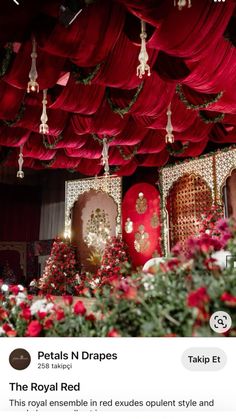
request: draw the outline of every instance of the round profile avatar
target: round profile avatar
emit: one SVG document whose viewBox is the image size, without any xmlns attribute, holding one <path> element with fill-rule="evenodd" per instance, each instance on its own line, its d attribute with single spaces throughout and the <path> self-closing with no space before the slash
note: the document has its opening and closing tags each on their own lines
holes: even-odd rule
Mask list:
<svg viewBox="0 0 236 419">
<path fill-rule="evenodd" d="M 31 360 L 31 357 L 28 351 L 19 347 L 11 352 L 9 358 L 9 362 L 12 367 L 17 370 L 23 370 L 27 368 L 30 364 Z"/>
</svg>

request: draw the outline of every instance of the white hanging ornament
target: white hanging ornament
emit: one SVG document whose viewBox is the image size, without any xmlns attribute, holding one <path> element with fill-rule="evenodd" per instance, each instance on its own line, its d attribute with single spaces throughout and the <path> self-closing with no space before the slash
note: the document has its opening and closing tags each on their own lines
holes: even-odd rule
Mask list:
<svg viewBox="0 0 236 419">
<path fill-rule="evenodd" d="M 41 117 L 41 123 L 39 128 L 39 132 L 42 134 L 49 134 L 49 128 L 47 124 L 48 119 L 47 114 L 47 107 L 46 109 L 47 101 L 47 89 L 44 89 L 43 92 L 43 98 L 42 102 L 43 106 L 43 109 Z"/>
<path fill-rule="evenodd" d="M 142 19 L 141 22 L 141 32 L 140 36 L 141 40 L 141 47 L 140 52 L 138 57 L 140 64 L 137 68 L 137 75 L 140 79 L 141 78 L 145 75 L 146 71 L 149 77 L 151 74 L 150 67 L 147 63 L 149 59 L 149 57 L 146 48 L 146 41 L 147 37 L 146 28 L 146 24 Z"/>
<path fill-rule="evenodd" d="M 166 135 L 165 140 L 168 145 L 168 143 L 170 144 L 174 143 L 174 141 L 173 128 L 171 118 L 172 113 L 171 110 L 171 104 L 169 104 L 167 112 L 167 121 L 166 130 L 167 134 Z"/>
<path fill-rule="evenodd" d="M 24 173 L 22 169 L 24 161 L 23 158 L 23 145 L 21 145 L 20 148 L 19 158 L 18 160 L 19 170 L 17 172 L 17 178 L 24 178 Z"/>
<path fill-rule="evenodd" d="M 36 49 L 36 43 L 35 38 L 33 38 L 32 43 L 32 51 L 31 55 L 32 61 L 31 68 L 29 73 L 29 77 L 30 81 L 28 82 L 27 91 L 28 93 L 37 91 L 36 92 L 38 93 L 39 91 L 39 85 L 36 80 L 37 80 L 38 76 L 36 65 L 37 54 Z"/>
<path fill-rule="evenodd" d="M 105 176 L 108 176 L 110 171 L 109 168 L 109 144 L 107 143 L 107 139 L 105 136 L 103 139 L 102 160 L 102 164 L 104 167 L 104 172 Z"/>
<path fill-rule="evenodd" d="M 178 0 L 178 2 L 175 0 L 174 1 L 174 6 L 176 6 L 177 5 L 179 10 L 182 10 L 182 8 L 188 5 L 188 8 L 191 8 L 192 6 L 191 0 Z"/>
</svg>

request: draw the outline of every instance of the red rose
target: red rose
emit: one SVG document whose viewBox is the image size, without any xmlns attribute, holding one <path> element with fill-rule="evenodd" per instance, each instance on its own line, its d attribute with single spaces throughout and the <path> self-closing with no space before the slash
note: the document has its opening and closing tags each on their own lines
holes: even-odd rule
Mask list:
<svg viewBox="0 0 236 419">
<path fill-rule="evenodd" d="M 128 300 L 135 300 L 135 299 L 137 296 L 137 289 L 135 287 L 129 286 L 128 287 L 125 292 L 124 294 L 124 298 Z"/>
<path fill-rule="evenodd" d="M 47 313 L 42 311 L 43 312 L 39 311 L 38 310 L 37 314 L 40 319 L 44 319 L 47 315 Z"/>
<path fill-rule="evenodd" d="M 78 315 L 84 315 L 86 313 L 86 309 L 82 301 L 78 301 L 74 306 L 74 313 Z"/>
<path fill-rule="evenodd" d="M 87 320 L 91 322 L 95 322 L 96 320 L 96 318 L 94 314 L 92 313 L 88 314 L 85 318 Z"/>
<path fill-rule="evenodd" d="M 11 290 L 9 291 L 15 295 L 19 295 L 18 294 L 20 291 L 18 285 L 10 285 L 9 289 Z"/>
<path fill-rule="evenodd" d="M 223 293 L 221 297 L 221 301 L 225 302 L 226 305 L 234 307 L 235 305 L 236 307 L 236 296 L 234 296 L 231 294 L 226 292 L 224 293 Z"/>
<path fill-rule="evenodd" d="M 57 311 L 56 309 L 56 319 L 59 321 L 65 318 L 65 314 L 63 310 L 62 309 L 58 309 Z"/>
<path fill-rule="evenodd" d="M 2 325 L 2 329 L 3 329 L 7 336 L 12 337 L 16 336 L 16 331 L 13 329 L 12 328 L 8 323 L 6 323 Z"/>
<path fill-rule="evenodd" d="M 70 295 L 63 295 L 63 299 L 66 305 L 72 305 L 73 303 L 73 297 Z"/>
<path fill-rule="evenodd" d="M 0 308 L 0 320 L 6 319 L 8 316 L 8 312 L 4 309 L 1 307 Z"/>
<path fill-rule="evenodd" d="M 37 321 L 39 320 L 34 320 L 30 322 L 26 331 L 26 336 L 33 337 L 39 336 L 40 332 L 41 332 L 42 328 L 41 324 Z"/>
<path fill-rule="evenodd" d="M 53 323 L 52 319 L 46 319 L 45 323 L 44 324 L 44 328 L 47 329 L 51 329 L 53 327 Z"/>
<path fill-rule="evenodd" d="M 120 337 L 120 335 L 118 331 L 114 328 L 113 328 L 108 332 L 107 337 Z"/>
<path fill-rule="evenodd" d="M 202 287 L 192 292 L 188 295 L 187 303 L 189 307 L 203 307 L 204 304 L 208 303 L 210 299 L 207 293 L 207 291 L 205 287 Z"/>
<path fill-rule="evenodd" d="M 21 317 L 27 321 L 31 318 L 31 312 L 29 308 L 27 307 L 25 308 L 23 308 L 21 314 L 20 312 L 20 317 Z"/>
</svg>

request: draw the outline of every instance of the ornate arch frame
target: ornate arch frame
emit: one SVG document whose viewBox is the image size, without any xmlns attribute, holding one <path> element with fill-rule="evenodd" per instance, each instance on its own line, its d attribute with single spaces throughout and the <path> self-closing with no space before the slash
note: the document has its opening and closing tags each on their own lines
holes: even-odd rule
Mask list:
<svg viewBox="0 0 236 419">
<path fill-rule="evenodd" d="M 167 198 L 170 191 L 175 182 L 179 180 L 184 174 L 194 174 L 202 177 L 210 188 L 213 202 L 222 205 L 224 204 L 223 199 L 223 188 L 227 179 L 236 167 L 236 146 L 232 146 L 232 147 L 217 151 L 199 158 L 194 158 L 188 161 L 175 164 L 176 165 L 167 166 L 161 169 L 160 174 L 160 187 L 162 206 L 162 218 L 163 228 L 162 233 L 164 253 L 167 254 L 169 250 L 169 244 L 168 240 L 169 234 L 169 224 L 167 208 L 166 206 L 167 202 Z"/>
<path fill-rule="evenodd" d="M 193 174 L 202 177 L 211 190 L 212 197 L 213 203 L 215 200 L 214 173 L 214 156 L 206 156 L 206 158 L 197 159 L 191 160 L 187 162 L 181 163 L 176 164 L 172 166 L 167 166 L 162 169 L 160 173 L 161 200 L 162 202 L 162 219 L 163 227 L 162 231 L 163 245 L 165 255 L 167 255 L 170 249 L 169 242 L 169 217 L 167 209 L 167 199 L 170 191 L 173 186 L 179 179 L 185 175 L 189 175 Z"/>
<path fill-rule="evenodd" d="M 68 181 L 65 182 L 65 237 L 71 237 L 71 211 L 73 207 L 79 196 L 88 191 L 93 190 L 102 191 L 108 194 L 114 200 L 117 205 L 118 214 L 117 217 L 116 235 L 121 234 L 121 213 L 122 191 L 122 178 L 115 176 L 103 176 L 99 177 Z"/>
</svg>

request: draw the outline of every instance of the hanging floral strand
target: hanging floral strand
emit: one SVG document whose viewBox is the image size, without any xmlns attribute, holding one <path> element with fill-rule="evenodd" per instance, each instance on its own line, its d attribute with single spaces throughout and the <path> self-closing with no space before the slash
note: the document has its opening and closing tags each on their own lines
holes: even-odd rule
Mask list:
<svg viewBox="0 0 236 419">
<path fill-rule="evenodd" d="M 42 134 L 49 134 L 49 128 L 47 124 L 48 119 L 47 115 L 47 111 L 46 107 L 47 103 L 47 89 L 44 89 L 43 92 L 43 98 L 42 102 L 43 106 L 43 109 L 41 117 L 41 123 L 39 128 L 39 132 Z"/>
<path fill-rule="evenodd" d="M 141 40 L 141 47 L 138 59 L 139 59 L 140 64 L 137 68 L 137 75 L 140 79 L 141 78 L 145 75 L 146 72 L 146 70 L 149 77 L 151 74 L 150 67 L 147 63 L 149 58 L 146 48 L 146 41 L 147 37 L 146 28 L 146 24 L 142 19 L 141 21 L 141 32 L 140 36 Z"/>
<path fill-rule="evenodd" d="M 109 153 L 108 155 L 109 148 L 109 144 L 106 137 L 104 137 L 103 140 L 102 158 L 102 164 L 104 167 L 104 174 L 105 176 L 109 176 L 110 172 L 109 167 Z"/>
<path fill-rule="evenodd" d="M 182 10 L 182 8 L 188 5 L 188 8 L 191 8 L 192 6 L 191 0 L 179 0 L 178 2 L 175 0 L 174 1 L 174 6 L 176 7 L 177 4 L 179 10 Z"/>
<path fill-rule="evenodd" d="M 38 76 L 36 65 L 37 54 L 36 49 L 36 42 L 35 38 L 33 38 L 32 43 L 32 51 L 31 55 L 32 61 L 31 68 L 29 73 L 29 77 L 30 81 L 28 82 L 27 91 L 28 93 L 37 91 L 38 94 L 39 90 L 39 85 L 36 80 L 37 80 Z"/>
<path fill-rule="evenodd" d="M 171 144 L 174 143 L 173 126 L 172 127 L 171 114 L 172 116 L 171 108 L 171 104 L 169 104 L 167 112 L 167 121 L 166 130 L 167 134 L 166 135 L 165 140 L 167 144 Z"/>
<path fill-rule="evenodd" d="M 24 178 L 24 173 L 22 169 L 24 161 L 23 156 L 23 145 L 21 145 L 20 148 L 19 158 L 18 160 L 19 170 L 17 172 L 17 178 L 22 178 L 20 179 Z"/>
</svg>

